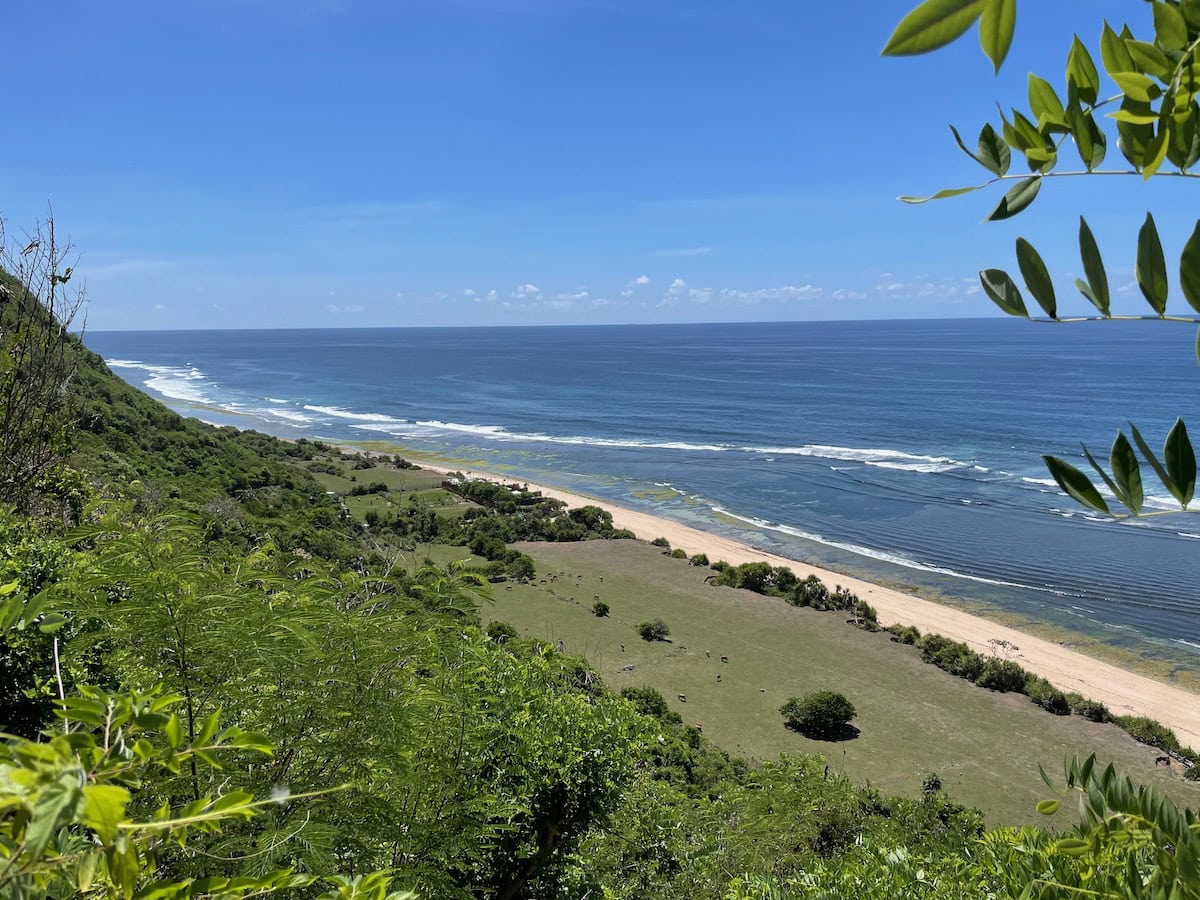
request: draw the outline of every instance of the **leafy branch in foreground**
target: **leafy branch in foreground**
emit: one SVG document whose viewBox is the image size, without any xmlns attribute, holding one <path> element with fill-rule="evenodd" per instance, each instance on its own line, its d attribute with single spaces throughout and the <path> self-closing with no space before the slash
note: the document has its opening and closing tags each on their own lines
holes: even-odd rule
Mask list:
<svg viewBox="0 0 1200 900">
<path fill-rule="evenodd" d="M 963 195 L 1000 182 L 1015 181 L 988 217 L 989 222 L 1010 218 L 1027 209 L 1039 195 L 1044 180 L 1055 177 L 1113 175 L 1200 177 L 1190 170 L 1200 161 L 1200 0 L 1151 0 L 1154 40 L 1139 41 L 1127 25 L 1116 31 L 1105 21 L 1098 41 L 1103 70 L 1118 92 L 1102 99 L 1102 77 L 1091 53 L 1076 34 L 1067 53 L 1065 99 L 1047 79 L 1029 74 L 1027 109 L 1000 110 L 1000 125 L 984 124 L 973 150 L 954 126 L 950 130 L 959 149 L 992 176 L 980 185 L 942 190 L 928 197 L 900 197 L 904 202 L 917 203 Z M 1113 315 L 1108 277 L 1095 237 L 1081 216 L 1078 238 L 1084 278 L 1074 280 L 1076 288 L 1099 315 L 1062 317 L 1050 269 L 1032 243 L 1020 236 L 1016 242 L 1016 260 L 1026 289 L 1049 323 L 1152 319 L 1200 325 L 1200 220 L 1183 248 L 1179 261 L 1179 290 L 1195 315 L 1169 315 L 1170 284 L 1165 254 L 1153 215 L 1148 212 L 1138 234 L 1134 276 L 1151 315 Z M 1011 44 L 1016 20 L 1016 0 L 924 0 L 901 21 L 883 51 L 886 56 L 932 52 L 958 38 L 978 22 L 982 47 L 998 71 Z M 1168 438 L 1161 461 L 1131 424 L 1133 443 L 1120 431 L 1111 448 L 1107 472 L 1085 446 L 1082 453 L 1101 483 L 1132 516 L 1141 514 L 1145 499 L 1139 460 L 1132 444 L 1182 508 L 1187 509 L 1194 492 L 1196 458 L 1183 421 L 1178 419 Z M 1058 485 L 1077 502 L 1106 515 L 1113 514 L 1101 490 L 1077 467 L 1052 455 L 1042 457 Z M 1006 314 L 1033 320 L 1016 279 L 1002 268 L 986 268 L 978 274 L 985 295 Z M 1130 169 L 1101 169 L 1110 140 L 1096 118 L 1101 111 L 1116 124 L 1116 145 Z M 1069 138 L 1084 167 L 1082 171 L 1056 172 L 1061 149 Z M 1023 155 L 1030 175 L 1010 174 L 1014 154 Z M 1200 333 L 1195 350 L 1200 357 Z"/>
<path fill-rule="evenodd" d="M 1045 868 L 1032 883 L 1043 885 L 1041 896 L 1074 896 L 1152 898 L 1200 898 L 1200 820 L 1192 809 L 1181 810 L 1152 787 L 1134 786 L 1128 777 L 1117 773 L 1111 765 L 1098 772 L 1094 754 L 1081 761 L 1072 758 L 1065 765 L 1066 796 L 1077 796 L 1081 822 L 1070 836 L 1056 840 L 1040 861 Z M 1037 805 L 1041 813 L 1054 816 L 1061 801 L 1048 798 Z M 1042 778 L 1051 789 L 1059 790 L 1043 770 Z"/>
</svg>

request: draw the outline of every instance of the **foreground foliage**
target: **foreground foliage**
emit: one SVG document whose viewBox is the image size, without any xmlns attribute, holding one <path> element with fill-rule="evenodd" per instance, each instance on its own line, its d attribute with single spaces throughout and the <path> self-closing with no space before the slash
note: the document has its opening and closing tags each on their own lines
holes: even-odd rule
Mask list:
<svg viewBox="0 0 1200 900">
<path fill-rule="evenodd" d="M 1108 22 L 1098 23 L 1100 68 L 1083 40 L 1076 34 L 1066 56 L 1065 83 L 1060 93 L 1048 79 L 1030 73 L 1027 106 L 1000 112 L 1000 126 L 983 125 L 976 149 L 969 148 L 956 128 L 951 128 L 956 145 L 991 176 L 981 185 L 943 190 L 929 197 L 901 197 L 916 204 L 965 194 L 999 183 L 1012 183 L 988 218 L 997 222 L 1020 214 L 1037 199 L 1044 183 L 1056 178 L 1125 175 L 1144 180 L 1169 175 L 1186 184 L 1200 158 L 1200 4 L 1194 0 L 1152 0 L 1138 5 L 1150 12 L 1149 32 L 1139 40 L 1127 24 L 1116 31 Z M 1050 455 L 1042 457 L 1059 487 L 1076 501 L 1106 515 L 1118 515 L 1103 490 L 1132 516 L 1146 514 L 1143 463 L 1185 511 L 1195 496 L 1197 457 L 1183 419 L 1178 419 L 1167 435 L 1158 454 L 1134 424 L 1116 433 L 1106 469 L 1085 446 L 1082 454 L 1098 479 L 1098 484 L 1076 465 Z M 1080 216 L 1077 240 L 1083 276 L 1073 284 L 1099 315 L 1062 317 L 1050 268 L 1031 242 L 1019 236 L 1014 249 L 1022 280 L 1048 322 L 1126 319 L 1150 319 L 1198 324 L 1200 315 L 1167 315 L 1171 291 L 1167 262 L 1153 213 L 1147 212 L 1138 229 L 1133 267 L 1137 284 L 1151 315 L 1114 315 L 1107 269 L 1090 225 Z M 930 53 L 956 39 L 978 22 L 981 45 L 999 72 L 1014 37 L 1018 0 L 925 0 L 900 22 L 884 50 L 885 56 Z M 1032 317 L 1015 279 L 1003 269 L 989 268 L 979 272 L 982 290 L 1004 313 L 1028 319 Z M 1200 219 L 1180 253 L 1177 267 L 1179 292 L 1193 313 L 1200 314 Z M 1101 125 L 1106 117 L 1113 121 L 1116 147 L 1128 166 L 1103 168 L 1111 137 Z M 1068 137 L 1083 169 L 1058 170 Z M 1016 156 L 1023 157 L 1029 174 L 1009 172 Z M 1102 70 L 1115 93 L 1101 80 Z"/>
</svg>

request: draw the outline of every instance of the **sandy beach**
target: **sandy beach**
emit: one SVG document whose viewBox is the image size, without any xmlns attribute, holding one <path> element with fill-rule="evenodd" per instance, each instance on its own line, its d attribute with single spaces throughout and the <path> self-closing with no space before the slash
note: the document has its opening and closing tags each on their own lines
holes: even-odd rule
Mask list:
<svg viewBox="0 0 1200 900">
<path fill-rule="evenodd" d="M 611 513 L 615 527 L 631 531 L 643 541 L 664 537 L 675 547 L 684 549 L 688 554 L 705 553 L 711 560 L 725 560 L 734 564 L 758 561 L 791 568 L 801 579 L 814 574 L 831 586 L 841 584 L 875 607 L 882 625 L 909 625 L 965 643 L 978 652 L 989 656 L 994 651 L 989 641 L 1004 640 L 1020 648 L 1009 657 L 1031 672 L 1043 677 L 1060 689 L 1103 702 L 1114 715 L 1140 715 L 1152 718 L 1174 730 L 1184 746 L 1200 747 L 1200 695 L 1129 671 L 1058 644 L 916 596 L 762 551 L 740 542 L 659 517 L 570 492 L 506 476 L 474 471 L 461 473 L 471 478 L 511 483 L 515 481 L 572 506 L 595 505 Z M 449 474 L 451 469 L 421 462 L 422 467 Z M 762 602 L 780 602 L 766 597 Z"/>
</svg>

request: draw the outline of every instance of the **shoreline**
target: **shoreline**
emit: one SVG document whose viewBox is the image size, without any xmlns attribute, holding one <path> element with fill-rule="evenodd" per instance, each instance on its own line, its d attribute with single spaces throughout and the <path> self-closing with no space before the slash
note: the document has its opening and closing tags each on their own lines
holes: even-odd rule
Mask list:
<svg viewBox="0 0 1200 900">
<path fill-rule="evenodd" d="M 894 624 L 917 627 L 923 633 L 934 633 L 966 644 L 973 650 L 988 657 L 993 653 L 989 640 L 1007 641 L 1019 648 L 1008 657 L 1064 692 L 1074 692 L 1105 704 L 1114 716 L 1133 715 L 1149 717 L 1172 729 L 1185 746 L 1200 747 L 1200 695 L 1098 659 L 1055 642 L 922 597 L 755 548 L 742 542 L 649 513 L 632 510 L 604 500 L 499 473 L 464 469 L 426 462 L 415 455 L 413 461 L 426 469 L 446 475 L 454 473 L 486 481 L 524 484 L 548 497 L 563 501 L 570 508 L 587 505 L 600 507 L 612 515 L 614 528 L 630 530 L 643 542 L 664 536 L 674 548 L 682 547 L 689 555 L 703 552 L 713 561 L 724 560 L 734 565 L 761 561 L 789 568 L 801 579 L 814 574 L 828 585 L 845 587 L 875 608 L 884 627 Z M 374 452 L 350 445 L 342 445 L 344 449 L 373 456 Z M 769 602 L 781 602 L 776 598 L 762 598 Z"/>
</svg>

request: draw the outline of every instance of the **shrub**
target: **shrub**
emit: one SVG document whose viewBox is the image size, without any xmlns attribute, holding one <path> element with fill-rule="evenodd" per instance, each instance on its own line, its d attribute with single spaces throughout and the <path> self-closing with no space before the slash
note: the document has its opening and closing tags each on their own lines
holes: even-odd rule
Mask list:
<svg viewBox="0 0 1200 900">
<path fill-rule="evenodd" d="M 703 553 L 697 553 L 690 557 L 689 561 L 691 565 L 701 567 L 706 567 L 710 564 L 707 555 Z"/>
<path fill-rule="evenodd" d="M 664 537 L 657 537 L 651 541 L 651 545 L 657 547 L 668 549 L 670 548 L 670 542 Z"/>
<path fill-rule="evenodd" d="M 1026 678 L 1025 693 L 1035 703 L 1055 715 L 1069 715 L 1071 711 L 1070 704 L 1065 694 L 1055 688 L 1043 678 L 1027 674 Z"/>
<path fill-rule="evenodd" d="M 942 780 L 937 773 L 927 773 L 922 780 L 922 793 L 926 795 L 936 794 L 942 790 L 943 784 Z"/>
<path fill-rule="evenodd" d="M 1072 713 L 1094 722 L 1104 723 L 1112 720 L 1111 713 L 1104 704 L 1084 697 L 1076 693 L 1070 693 L 1066 695 Z"/>
<path fill-rule="evenodd" d="M 507 565 L 508 574 L 513 578 L 519 581 L 528 581 L 534 577 L 536 573 L 536 568 L 533 559 L 527 555 L 522 553 L 518 553 Z"/>
<path fill-rule="evenodd" d="M 1008 660 L 990 659 L 985 662 L 983 671 L 975 683 L 981 687 L 1000 692 L 1024 692 L 1027 675 L 1024 669 L 1014 662 Z"/>
<path fill-rule="evenodd" d="M 638 627 L 638 631 L 643 640 L 650 642 L 657 641 L 665 641 L 670 633 L 669 628 L 661 618 L 655 620 L 642 622 Z"/>
<path fill-rule="evenodd" d="M 661 693 L 652 687 L 628 687 L 621 690 L 620 696 L 631 702 L 640 714 L 653 717 L 672 724 L 678 724 L 682 722 L 682 716 L 670 710 L 665 699 Z"/>
<path fill-rule="evenodd" d="M 1190 752 L 1186 752 L 1179 742 L 1177 737 L 1172 730 L 1149 718 L 1138 716 L 1118 716 L 1113 721 L 1136 740 L 1142 743 L 1167 751 L 1174 751 L 1183 755 L 1191 756 Z"/>
<path fill-rule="evenodd" d="M 985 659 L 965 645 L 942 636 L 930 634 L 922 638 L 919 643 L 923 659 L 956 676 L 975 681 L 982 675 L 985 665 Z"/>
<path fill-rule="evenodd" d="M 489 638 L 495 643 L 499 645 L 503 645 L 509 641 L 518 637 L 518 632 L 513 626 L 505 622 L 499 621 L 494 621 L 488 625 L 486 632 Z"/>
<path fill-rule="evenodd" d="M 824 737 L 835 736 L 844 731 L 856 714 L 853 704 L 842 694 L 830 691 L 820 691 L 800 698 L 792 697 L 779 709 L 788 727 L 810 737 Z"/>
<path fill-rule="evenodd" d="M 723 572 L 731 566 L 731 564 L 724 560 L 719 560 L 712 563 L 711 567 L 714 571 Z"/>
<path fill-rule="evenodd" d="M 680 559 L 687 559 L 687 553 L 681 548 L 676 548 L 669 554 L 671 558 Z"/>
<path fill-rule="evenodd" d="M 1200 781 L 1200 765 L 1191 765 L 1184 773 L 1183 777 L 1189 781 Z"/>
<path fill-rule="evenodd" d="M 915 626 L 902 626 L 897 624 L 891 626 L 887 629 L 893 636 L 893 640 L 900 643 L 910 645 L 916 644 L 921 638 L 921 633 Z"/>
<path fill-rule="evenodd" d="M 592 607 L 593 614 L 598 617 L 608 617 L 610 608 L 609 604 L 603 601 L 595 601 Z"/>
</svg>

